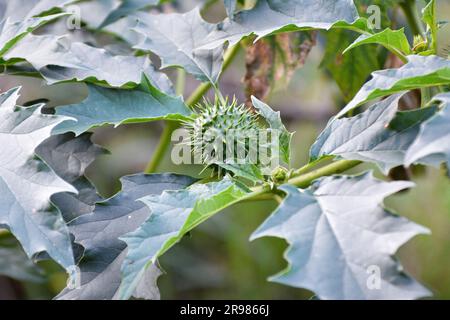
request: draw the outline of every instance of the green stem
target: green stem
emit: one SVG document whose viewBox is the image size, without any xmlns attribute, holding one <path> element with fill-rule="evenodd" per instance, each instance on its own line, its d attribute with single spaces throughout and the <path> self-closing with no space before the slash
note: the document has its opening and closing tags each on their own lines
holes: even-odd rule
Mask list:
<svg viewBox="0 0 450 320">
<path fill-rule="evenodd" d="M 186 101 L 186 104 L 189 106 L 195 106 L 201 99 L 209 90 L 212 86 L 213 85 L 209 82 L 204 82 L 206 83 L 203 83 L 199 86 L 197 88 Z"/>
<path fill-rule="evenodd" d="M 400 5 L 403 10 L 409 25 L 414 35 L 419 35 L 417 34 L 424 36 L 425 32 L 423 25 L 418 14 L 417 8 L 416 5 L 415 0 L 404 0 L 404 2 L 400 3 Z"/>
<path fill-rule="evenodd" d="M 426 107 L 428 103 L 431 99 L 431 88 L 427 87 L 421 89 L 421 107 L 424 108 Z"/>
<path fill-rule="evenodd" d="M 179 127 L 179 123 L 177 122 L 168 121 L 160 138 L 160 140 L 156 149 L 144 172 L 149 174 L 155 171 L 158 167 L 171 143 L 171 138 L 173 131 Z M 202 83 L 191 95 L 187 100 L 186 104 L 191 107 L 198 103 L 200 100 L 213 85 L 209 83 Z M 240 47 L 240 44 L 236 44 L 225 53 L 223 66 L 222 67 L 222 72 L 227 69 L 239 51 Z M 185 75 L 183 75 L 179 72 L 176 86 L 177 94 L 181 94 L 184 89 Z"/>
<path fill-rule="evenodd" d="M 322 177 L 328 176 L 336 174 L 342 173 L 355 167 L 361 164 L 361 161 L 347 160 L 340 160 L 305 174 L 300 175 L 292 178 L 288 180 L 288 184 L 294 185 L 300 188 L 305 188 L 311 185 L 312 182 Z M 252 189 L 252 192 L 247 195 L 244 200 L 262 199 L 266 200 L 270 199 L 263 196 L 274 191 L 267 186 L 259 186 Z"/>
<path fill-rule="evenodd" d="M 171 122 L 167 121 L 164 129 L 162 133 L 158 144 L 155 151 L 152 156 L 152 158 L 145 168 L 144 173 L 149 174 L 155 172 L 155 171 L 161 162 L 171 142 L 171 137 L 173 132 L 178 126 L 178 122 Z"/>
<path fill-rule="evenodd" d="M 293 172 L 292 177 L 294 177 L 302 175 L 308 172 L 313 168 L 326 161 L 329 160 L 329 157 L 325 157 L 320 159 L 309 163 L 302 167 L 298 169 Z"/>
<path fill-rule="evenodd" d="M 176 94 L 178 95 L 182 95 L 184 94 L 186 79 L 186 74 L 185 70 L 180 68 L 179 70 L 178 68 L 176 87 Z"/>
<path fill-rule="evenodd" d="M 288 183 L 296 186 L 300 188 L 306 188 L 315 180 L 322 177 L 340 173 L 344 172 L 353 168 L 361 164 L 361 161 L 349 160 L 341 160 L 336 162 L 335 162 L 321 168 L 315 170 L 306 174 L 295 177 L 289 180 Z"/>
</svg>

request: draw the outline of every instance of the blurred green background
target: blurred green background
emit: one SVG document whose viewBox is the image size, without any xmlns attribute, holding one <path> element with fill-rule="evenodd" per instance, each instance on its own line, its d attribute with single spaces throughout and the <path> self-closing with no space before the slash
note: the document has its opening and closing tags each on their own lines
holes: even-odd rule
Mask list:
<svg viewBox="0 0 450 320">
<path fill-rule="evenodd" d="M 160 260 L 161 265 L 167 273 L 158 280 L 163 299 L 311 299 L 313 293 L 268 282 L 267 278 L 287 266 L 282 255 L 287 246 L 283 240 L 269 238 L 249 242 L 249 236 L 277 205 L 273 202 L 256 202 L 237 205 L 219 214 L 199 227 Z M 406 270 L 433 291 L 437 299 L 450 299 L 450 182 L 439 170 L 428 169 L 412 178 L 418 184 L 415 189 L 389 198 L 385 204 L 397 212 L 427 227 L 432 231 L 432 235 L 416 237 L 400 250 L 399 256 Z M 309 148 L 330 117 L 345 103 L 339 89 L 330 76 L 320 65 L 324 52 L 323 40 L 319 42 L 309 56 L 305 67 L 297 71 L 288 87 L 273 94 L 267 102 L 284 116 L 290 130 L 296 132 L 293 142 L 293 168 L 307 163 Z M 127 125 L 115 129 L 106 127 L 95 130 L 94 141 L 108 149 L 112 155 L 101 156 L 88 170 L 88 175 L 103 196 L 111 196 L 120 189 L 119 177 L 126 175 L 141 172 L 150 158 L 162 128 L 162 123 Z M 4 90 L 19 85 L 23 86 L 21 103 L 45 97 L 51 106 L 78 102 L 86 96 L 86 88 L 82 85 L 65 84 L 47 87 L 38 79 L 0 77 L 0 90 Z M 44 265 L 48 272 L 48 282 L 42 285 L 27 283 L 22 284 L 24 297 L 40 299 L 51 298 L 65 285 L 65 274 L 55 264 L 48 262 Z M 221 81 L 221 88 L 225 94 L 237 96 L 241 102 L 245 99 L 241 80 L 245 73 L 244 53 L 241 52 L 232 67 L 226 71 Z M 168 171 L 195 175 L 202 169 L 176 166 L 171 164 L 169 153 L 158 171 Z M 444 27 L 440 32 L 441 55 L 447 55 L 446 50 L 450 45 L 450 27 Z M 439 0 L 438 13 L 440 20 L 450 19 L 450 0 Z M 188 78 L 185 97 L 199 84 L 195 79 Z M 219 20 L 223 15 L 223 8 L 213 8 L 213 19 Z M 183 11 L 195 5 L 195 1 L 186 1 L 183 5 Z M 372 167 L 359 167 L 356 172 L 366 169 L 377 169 Z M 173 69 L 169 74 L 174 75 Z"/>
</svg>

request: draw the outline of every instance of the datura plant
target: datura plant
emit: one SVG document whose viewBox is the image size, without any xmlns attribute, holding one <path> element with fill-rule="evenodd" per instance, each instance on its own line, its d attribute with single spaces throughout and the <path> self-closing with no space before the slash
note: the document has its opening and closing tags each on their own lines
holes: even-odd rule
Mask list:
<svg viewBox="0 0 450 320">
<path fill-rule="evenodd" d="M 163 274 L 164 256 L 182 241 L 190 242 L 201 224 L 218 215 L 225 215 L 239 203 L 262 201 L 278 206 L 249 238 L 276 237 L 286 240 L 288 247 L 284 255 L 286 267 L 268 280 L 288 286 L 310 290 L 317 299 L 414 299 L 434 296 L 433 285 L 415 280 L 396 256 L 398 249 L 418 234 L 434 237 L 429 230 L 384 207 L 385 198 L 416 186 L 408 180 L 429 167 L 448 168 L 450 163 L 450 62 L 444 38 L 439 36 L 447 25 L 437 19 L 439 1 L 316 0 L 200 1 L 188 9 L 179 1 L 148 1 L 0 0 L 0 197 L 0 274 L 16 281 L 46 284 L 59 265 L 68 275 L 67 286 L 54 295 L 56 299 L 159 299 L 158 278 Z M 311 147 L 308 162 L 298 167 L 291 158 L 303 137 L 295 137 L 284 123 L 285 115 L 268 105 L 272 91 L 284 92 L 296 69 L 308 63 L 308 54 L 315 45 L 325 53 L 320 67 L 341 92 L 337 109 Z M 107 151 L 90 140 L 102 125 L 121 126 L 154 122 L 166 126 L 147 166 L 121 178 L 121 190 L 109 198 L 97 192 L 96 179 L 87 179 L 86 168 Z M 245 49 L 246 67 L 245 88 L 226 89 L 220 75 L 238 58 Z M 224 20 L 216 24 L 205 21 L 214 1 L 224 9 Z M 166 165 L 171 154 L 171 174 L 157 171 Z M 304 89 L 296 82 L 290 83 L 299 93 Z M 56 92 L 65 96 L 64 102 L 54 98 Z M 84 100 L 78 98 L 80 89 L 86 93 Z M 374 4 L 379 10 L 366 10 Z M 39 85 L 30 87 L 37 78 Z"/>
</svg>

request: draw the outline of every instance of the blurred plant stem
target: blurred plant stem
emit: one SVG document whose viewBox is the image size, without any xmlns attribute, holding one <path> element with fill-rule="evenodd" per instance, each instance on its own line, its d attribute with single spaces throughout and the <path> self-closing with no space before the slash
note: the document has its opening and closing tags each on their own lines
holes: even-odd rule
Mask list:
<svg viewBox="0 0 450 320">
<path fill-rule="evenodd" d="M 184 69 L 180 68 L 177 73 L 176 91 L 176 95 L 183 95 L 185 90 L 186 77 L 186 73 Z"/>
<path fill-rule="evenodd" d="M 147 165 L 145 169 L 144 173 L 149 174 L 155 172 L 160 163 L 164 157 L 167 150 L 171 142 L 171 137 L 174 130 L 178 128 L 178 123 L 174 122 L 167 121 L 163 131 L 160 138 L 159 142 L 152 156 L 151 161 Z"/>
<path fill-rule="evenodd" d="M 425 31 L 417 10 L 416 1 L 414 0 L 403 0 L 400 4 L 401 7 L 404 13 L 408 23 L 412 31 L 413 35 L 420 35 L 424 38 Z"/>
<path fill-rule="evenodd" d="M 170 145 L 172 132 L 180 126 L 178 122 L 167 121 L 159 142 L 157 147 L 145 169 L 143 172 L 149 174 L 155 172 L 165 155 Z M 186 101 L 186 104 L 191 108 L 197 104 L 213 85 L 209 82 L 200 84 L 197 88 Z M 239 51 L 240 47 L 239 43 L 232 47 L 225 53 L 223 66 L 222 67 L 222 72 L 226 70 L 234 59 Z M 185 73 L 183 69 L 183 74 L 179 72 L 176 86 L 177 94 L 181 94 L 184 90 L 185 78 Z"/>
</svg>

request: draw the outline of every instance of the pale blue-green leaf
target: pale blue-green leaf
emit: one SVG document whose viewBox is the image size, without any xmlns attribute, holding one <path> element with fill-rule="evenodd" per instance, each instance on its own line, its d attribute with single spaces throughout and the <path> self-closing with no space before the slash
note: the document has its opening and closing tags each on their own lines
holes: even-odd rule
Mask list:
<svg viewBox="0 0 450 320">
<path fill-rule="evenodd" d="M 38 17 L 31 17 L 24 20 L 13 22 L 8 18 L 2 21 L 0 18 L 0 58 L 18 42 L 25 36 L 41 26 L 47 23 L 65 15 L 66 14 L 55 14 L 50 16 Z"/>
<path fill-rule="evenodd" d="M 417 138 L 407 152 L 405 162 L 408 166 L 414 163 L 418 163 L 427 164 L 438 167 L 441 163 L 445 163 L 449 169 L 450 167 L 450 93 L 445 93 L 435 96 L 433 100 L 442 102 L 440 111 L 434 116 L 422 124 Z"/>
<path fill-rule="evenodd" d="M 0 0 L 0 21 L 9 18 L 11 22 L 17 22 L 26 20 L 35 17 L 39 16 L 43 16 L 55 9 L 61 9 L 65 6 L 78 0 L 12 0 Z"/>
<path fill-rule="evenodd" d="M 195 50 L 214 28 L 214 25 L 204 21 L 200 14 L 200 9 L 197 7 L 191 11 L 183 14 L 176 13 L 155 15 L 149 14 L 145 15 L 141 15 L 138 23 L 134 30 L 143 36 L 138 44 L 133 47 L 138 49 L 151 51 L 158 55 L 162 60 L 163 68 L 170 66 L 180 66 L 200 80 L 216 83 L 219 77 L 222 68 L 223 58 L 223 46 L 219 46 L 210 50 Z"/>
<path fill-rule="evenodd" d="M 95 299 L 116 299 L 121 281 L 120 269 L 127 253 L 127 245 L 118 238 L 137 229 L 150 215 L 150 210 L 144 203 L 136 200 L 149 195 L 160 195 L 165 190 L 174 190 L 183 189 L 195 182 L 194 178 L 171 174 L 162 174 L 148 175 L 140 174 L 122 178 L 122 191 L 110 199 L 103 202 L 98 203 L 92 213 L 82 216 L 75 220 L 69 225 L 70 231 L 74 234 L 76 242 L 82 245 L 85 249 L 84 255 L 79 264 L 81 271 L 81 287 L 77 289 L 66 289 L 56 298 L 61 299 L 80 299 L 84 300 Z M 152 265 L 138 281 L 136 296 L 140 297 L 157 299 L 159 295 L 156 285 L 156 279 L 160 272 L 156 266 Z M 143 284 L 150 285 L 146 289 Z"/>
<path fill-rule="evenodd" d="M 35 150 L 43 141 L 50 137 L 53 128 L 68 118 L 62 116 L 46 115 L 41 113 L 42 105 L 27 108 L 15 106 L 19 95 L 19 87 L 0 95 L 0 169 L 0 225 L 6 226 L 20 242 L 29 257 L 45 251 L 52 258 L 64 267 L 71 267 L 74 262 L 69 233 L 60 212 L 53 207 L 50 201 L 52 195 L 62 192 L 72 192 L 76 193 L 76 189 L 60 178 L 40 159 L 36 157 Z"/>
<path fill-rule="evenodd" d="M 140 11 L 138 11 L 120 19 L 117 21 L 104 27 L 103 30 L 104 30 L 114 35 L 123 40 L 130 45 L 133 46 L 140 42 L 142 40 L 143 36 L 134 30 L 139 20 L 146 19 L 148 13 Z"/>
<path fill-rule="evenodd" d="M 223 209 L 239 201 L 247 195 L 247 191 L 226 177 L 225 179 L 219 182 L 204 184 L 196 184 L 184 190 L 166 191 L 159 195 L 150 195 L 141 199 L 150 209 L 152 213 L 148 220 L 143 223 L 137 230 L 122 237 L 128 246 L 128 254 L 122 267 L 122 275 L 123 279 L 119 295 L 120 299 L 128 299 L 134 291 L 138 281 L 149 266 L 155 263 L 156 259 L 181 240 L 183 236 L 204 221 Z"/>
<path fill-rule="evenodd" d="M 410 55 L 408 58 L 408 63 L 397 69 L 390 69 L 377 71 L 372 74 L 372 79 L 364 85 L 349 104 L 338 113 L 337 117 L 341 117 L 351 110 L 371 100 L 392 94 L 407 90 L 435 86 L 450 84 L 450 61 L 446 59 L 436 56 L 426 56 Z"/>
<path fill-rule="evenodd" d="M 252 239 L 268 236 L 283 238 L 290 244 L 285 256 L 289 264 L 288 268 L 269 280 L 314 291 L 320 299 L 412 299 L 429 296 L 430 292 L 406 274 L 393 256 L 400 247 L 411 238 L 419 234 L 426 234 L 428 230 L 388 211 L 382 207 L 383 199 L 396 192 L 413 186 L 411 182 L 385 182 L 374 179 L 371 172 L 357 177 L 337 176 L 323 178 L 317 181 L 308 190 L 302 190 L 290 185 L 285 185 L 280 188 L 288 195 L 278 208 L 252 236 Z"/>
<path fill-rule="evenodd" d="M 65 134 L 52 136 L 39 146 L 36 150 L 37 155 L 49 165 L 57 175 L 76 188 L 79 194 L 67 193 L 59 193 L 52 196 L 52 202 L 60 211 L 65 221 L 69 222 L 82 215 L 92 212 L 95 203 L 102 199 L 97 193 L 96 189 L 92 184 L 85 176 L 85 170 L 99 155 L 106 154 L 106 150 L 102 149 L 91 142 L 91 134 L 87 133 L 76 137 L 70 132 Z"/>
<path fill-rule="evenodd" d="M 0 57 L 16 43 L 29 33 L 43 25 L 67 14 L 60 14 L 46 15 L 46 13 L 51 13 L 53 8 L 54 9 L 58 8 L 60 12 L 62 7 L 76 0 L 0 0 Z"/>
<path fill-rule="evenodd" d="M 224 0 L 224 4 L 227 14 L 230 19 L 233 19 L 236 10 L 237 4 L 237 0 Z"/>
<path fill-rule="evenodd" d="M 161 0 L 123 0 L 118 7 L 110 13 L 108 15 L 99 27 L 102 28 L 112 23 L 129 14 L 147 7 L 157 5 Z"/>
<path fill-rule="evenodd" d="M 358 14 L 355 6 L 352 0 L 329 0 L 325 1 L 307 0 L 259 0 L 254 8 L 236 13 L 232 19 L 227 19 L 223 22 L 217 25 L 216 29 L 204 39 L 201 49 L 215 48 L 228 41 L 232 46 L 240 41 L 243 37 L 255 34 L 260 38 L 278 31 L 283 31 L 285 27 L 291 31 L 309 28 L 320 29 L 330 29 L 335 24 L 341 21 L 350 24 L 358 19 Z"/>
<path fill-rule="evenodd" d="M 135 123 L 166 119 L 171 120 L 180 119 L 186 119 L 191 113 L 181 99 L 168 96 L 156 90 L 152 94 L 138 90 L 127 90 L 109 89 L 90 85 L 88 98 L 79 104 L 64 106 L 56 109 L 56 114 L 68 116 L 76 120 L 69 120 L 62 123 L 56 127 L 53 133 L 58 134 L 68 132 L 73 132 L 78 135 L 92 128 L 108 124 L 118 126 L 124 123 Z"/>
<path fill-rule="evenodd" d="M 27 37 L 27 41 L 20 42 L 4 55 L 4 60 L 17 59 L 22 59 L 28 62 L 44 77 L 48 84 L 53 84 L 59 82 L 75 80 L 76 81 L 88 81 L 104 83 L 114 87 L 120 87 L 128 85 L 135 85 L 140 83 L 143 75 L 151 66 L 147 57 L 121 56 L 116 56 L 103 49 L 92 47 L 79 42 L 70 42 L 67 38 L 50 35 L 40 36 L 31 35 Z"/>
<path fill-rule="evenodd" d="M 354 117 L 338 119 L 331 121 L 315 142 L 310 151 L 310 156 L 312 160 L 331 155 L 350 160 L 360 160 L 366 162 L 375 162 L 385 174 L 394 167 L 399 166 L 404 164 L 405 156 L 406 152 L 413 142 L 419 133 L 420 123 L 433 115 L 435 109 L 421 109 L 405 112 L 398 112 L 398 103 L 402 95 L 394 95 L 373 105 L 362 113 Z M 396 117 L 401 117 L 406 114 L 416 116 L 413 122 L 399 123 L 395 128 L 390 128 L 389 125 Z"/>
<path fill-rule="evenodd" d="M 279 136 L 279 143 L 280 157 L 286 164 L 290 165 L 290 146 L 293 134 L 288 131 L 284 125 L 281 118 L 280 111 L 276 112 L 269 106 L 252 95 L 251 99 L 252 99 L 253 106 L 257 109 L 260 114 L 274 131 L 278 132 Z"/>
<path fill-rule="evenodd" d="M 80 14 L 80 17 L 89 29 L 98 29 L 102 24 L 108 17 L 113 12 L 118 9 L 121 4 L 120 0 L 96 0 L 94 1 L 83 1 L 76 4 Z"/>
</svg>

